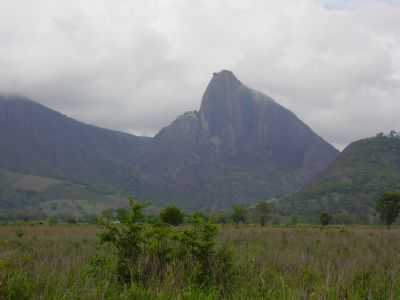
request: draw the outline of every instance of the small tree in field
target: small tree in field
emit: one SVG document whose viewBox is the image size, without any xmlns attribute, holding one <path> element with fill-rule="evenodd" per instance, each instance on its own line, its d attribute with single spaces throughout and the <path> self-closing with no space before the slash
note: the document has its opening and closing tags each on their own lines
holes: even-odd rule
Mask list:
<svg viewBox="0 0 400 300">
<path fill-rule="evenodd" d="M 219 247 L 216 242 L 217 234 L 217 226 L 201 217 L 195 216 L 191 225 L 184 229 L 169 226 L 164 223 L 145 223 L 146 217 L 144 213 L 145 205 L 132 199 L 126 216 L 118 224 L 103 217 L 101 225 L 103 229 L 99 236 L 102 244 L 107 244 L 112 247 L 116 259 L 114 263 L 107 260 L 109 253 L 104 256 L 98 255 L 92 259 L 90 272 L 96 274 L 114 271 L 119 282 L 123 284 L 135 284 L 147 287 L 154 287 L 154 283 L 169 280 L 171 276 L 176 276 L 176 280 L 183 280 L 183 284 L 191 287 L 195 285 L 201 288 L 216 288 L 222 293 L 230 291 L 232 279 L 235 275 L 232 255 L 226 247 Z M 169 212 L 178 210 L 169 208 L 164 210 Z"/>
<path fill-rule="evenodd" d="M 332 216 L 330 214 L 326 213 L 322 213 L 320 216 L 320 222 L 322 226 L 326 226 L 330 224 L 332 221 Z"/>
<path fill-rule="evenodd" d="M 382 222 L 388 227 L 390 227 L 396 220 L 400 212 L 400 193 L 385 193 L 382 197 L 378 199 L 376 206 L 376 210 L 379 215 Z"/>
<path fill-rule="evenodd" d="M 261 226 L 265 226 L 265 224 L 268 218 L 271 211 L 271 209 L 270 205 L 266 202 L 259 202 L 256 206 L 255 208 L 255 212 L 258 220 Z"/>
<path fill-rule="evenodd" d="M 138 279 L 140 275 L 139 259 L 143 253 L 144 245 L 146 239 L 145 232 L 145 228 L 143 223 L 144 217 L 143 208 L 144 210 L 144 205 L 130 198 L 130 209 L 127 218 L 123 219 L 120 226 L 113 223 L 107 218 L 103 218 L 102 225 L 104 228 L 100 235 L 100 239 L 101 243 L 110 243 L 114 245 L 117 250 L 117 255 L 118 259 L 117 264 L 117 273 L 119 281 L 127 282 Z"/>
<path fill-rule="evenodd" d="M 165 208 L 160 212 L 160 218 L 162 222 L 175 226 L 177 226 L 183 223 L 184 219 L 184 213 L 178 208 L 174 206 L 170 206 Z"/>
<path fill-rule="evenodd" d="M 129 210 L 125 208 L 118 208 L 116 211 L 117 220 L 121 222 L 127 219 L 125 218 L 128 218 L 129 214 Z"/>
<path fill-rule="evenodd" d="M 247 219 L 247 209 L 242 205 L 236 205 L 234 206 L 233 207 L 233 211 L 232 218 L 233 222 L 237 225 L 240 223 L 245 223 Z"/>
<path fill-rule="evenodd" d="M 48 225 L 52 226 L 57 224 L 58 223 L 58 219 L 56 217 L 52 216 L 48 218 Z"/>
<path fill-rule="evenodd" d="M 114 217 L 114 213 L 113 209 L 109 208 L 104 210 L 101 212 L 101 217 L 108 220 L 112 220 Z"/>
</svg>

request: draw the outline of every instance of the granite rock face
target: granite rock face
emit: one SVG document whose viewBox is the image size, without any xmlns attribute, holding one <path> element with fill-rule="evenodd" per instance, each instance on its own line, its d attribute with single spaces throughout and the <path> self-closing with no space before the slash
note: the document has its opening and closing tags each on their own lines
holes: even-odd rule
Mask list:
<svg viewBox="0 0 400 300">
<path fill-rule="evenodd" d="M 171 198 L 192 203 L 199 207 L 213 208 L 217 209 L 239 202 L 249 202 L 296 191 L 300 189 L 316 175 L 327 167 L 338 156 L 338 151 L 315 133 L 296 116 L 269 97 L 251 89 L 240 82 L 232 72 L 225 70 L 214 74 L 204 94 L 199 111 L 186 113 L 179 117 L 169 126 L 163 129 L 154 138 L 156 144 L 144 166 L 144 174 L 151 174 L 151 180 L 162 181 L 168 189 L 168 194 Z M 154 198 L 158 197 L 155 193 Z"/>
<path fill-rule="evenodd" d="M 300 190 L 317 174 L 326 168 L 338 155 L 338 151 L 315 133 L 296 116 L 269 97 L 251 89 L 240 82 L 232 72 L 225 70 L 214 74 L 204 94 L 199 111 L 185 113 L 159 132 L 154 138 L 139 137 L 96 127 L 81 123 L 24 98 L 0 97 L 0 167 L 7 169 L 38 175 L 60 177 L 91 183 L 112 185 L 130 191 L 140 198 L 149 199 L 158 204 L 173 202 L 190 209 L 218 209 L 228 207 L 234 203 L 255 201 Z"/>
</svg>

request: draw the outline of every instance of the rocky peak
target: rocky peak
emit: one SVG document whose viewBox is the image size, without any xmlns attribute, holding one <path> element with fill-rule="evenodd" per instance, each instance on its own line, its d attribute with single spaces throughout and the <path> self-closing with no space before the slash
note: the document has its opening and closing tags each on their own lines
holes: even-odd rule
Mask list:
<svg viewBox="0 0 400 300">
<path fill-rule="evenodd" d="M 236 78 L 232 71 L 224 70 L 218 73 L 214 73 L 212 78 L 208 85 L 206 90 L 204 94 L 201 106 L 200 111 L 206 114 L 213 110 L 217 108 L 221 110 L 226 110 L 227 106 L 235 98 L 231 96 L 233 96 L 234 92 L 242 86 L 241 82 Z"/>
<path fill-rule="evenodd" d="M 280 105 L 271 98 L 242 84 L 231 71 L 224 70 L 214 74 L 203 96 L 199 113 L 184 114 L 169 126 L 161 131 L 157 138 L 170 141 L 174 140 L 177 145 L 197 145 L 214 153 L 221 157 L 233 157 L 241 153 L 253 156 L 257 153 L 269 156 L 275 160 L 283 161 L 283 163 L 298 167 L 309 161 L 307 153 L 317 145 L 322 144 L 322 148 L 329 149 L 329 156 L 334 157 L 336 152 L 330 145 L 323 141 L 305 124 L 291 112 Z"/>
<path fill-rule="evenodd" d="M 213 73 L 213 76 L 210 82 L 210 86 L 214 86 L 225 87 L 228 89 L 235 85 L 241 84 L 241 83 L 237 78 L 232 71 L 226 70 L 221 70 L 223 71 Z"/>
<path fill-rule="evenodd" d="M 243 136 L 248 134 L 250 130 L 254 129 L 254 118 L 257 111 L 257 104 L 254 100 L 256 94 L 250 89 L 241 83 L 231 71 L 224 70 L 214 74 L 203 96 L 200 112 L 201 126 L 203 130 L 202 134 L 203 140 L 207 139 L 211 140 L 217 138 L 221 142 L 223 151 L 226 153 L 235 154 L 238 150 L 237 146 L 239 141 Z"/>
</svg>

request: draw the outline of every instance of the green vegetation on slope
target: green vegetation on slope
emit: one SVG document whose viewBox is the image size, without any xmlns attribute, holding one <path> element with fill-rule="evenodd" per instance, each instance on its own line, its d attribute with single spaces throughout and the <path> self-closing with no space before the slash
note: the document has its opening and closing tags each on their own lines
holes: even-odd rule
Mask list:
<svg viewBox="0 0 400 300">
<path fill-rule="evenodd" d="M 340 218 L 352 217 L 367 221 L 369 217 L 375 219 L 374 212 L 376 201 L 384 192 L 394 192 L 400 190 L 400 138 L 394 134 L 387 136 L 380 134 L 373 138 L 364 139 L 353 143 L 346 148 L 328 170 L 315 182 L 301 192 L 282 199 L 277 205 L 284 214 L 298 214 L 304 216 L 318 216 L 323 212 L 328 212 Z"/>
<path fill-rule="evenodd" d="M 127 202 L 125 198 L 110 190 L 104 187 L 97 188 L 95 187 L 58 179 L 21 174 L 0 169 L 0 219 L 10 220 L 15 219 L 44 219 L 49 216 L 54 216 L 64 219 L 71 217 L 76 217 L 83 218 L 93 216 L 98 214 L 105 209 L 112 207 L 116 208 L 120 207 L 127 206 Z"/>
</svg>

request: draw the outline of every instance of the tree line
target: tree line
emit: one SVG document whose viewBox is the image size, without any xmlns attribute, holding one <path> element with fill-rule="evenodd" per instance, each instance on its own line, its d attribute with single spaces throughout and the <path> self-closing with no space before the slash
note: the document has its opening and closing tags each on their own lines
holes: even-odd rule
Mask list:
<svg viewBox="0 0 400 300">
<path fill-rule="evenodd" d="M 319 216 L 317 215 L 307 218 L 302 217 L 295 214 L 286 217 L 286 222 L 275 208 L 273 202 L 261 201 L 252 205 L 239 204 L 233 205 L 231 209 L 217 212 L 195 212 L 191 214 L 186 213 L 175 205 L 170 205 L 160 210 L 158 214 L 152 213 L 146 214 L 145 219 L 145 223 L 154 223 L 161 222 L 175 226 L 192 223 L 195 218 L 200 217 L 215 224 L 234 224 L 236 225 L 250 223 L 264 226 L 269 223 L 272 224 L 288 224 L 295 225 L 299 223 L 309 223 L 313 224 L 318 223 L 323 226 L 334 224 L 342 225 L 359 223 L 349 214 L 344 213 L 340 214 L 332 214 L 328 211 L 322 211 Z M 54 225 L 58 223 L 70 224 L 85 223 L 94 224 L 98 223 L 99 219 L 106 219 L 113 222 L 120 223 L 127 217 L 130 208 L 122 208 L 112 209 L 110 208 L 105 210 L 99 215 L 85 215 L 80 217 L 76 217 L 67 215 L 60 215 L 47 217 L 43 213 L 33 218 L 27 216 L 21 213 L 14 216 L 10 215 L 0 218 L 0 222 L 4 223 L 11 222 L 36 222 L 40 224 L 45 224 Z M 388 227 L 395 223 L 400 213 L 400 193 L 396 192 L 387 192 L 377 199 L 373 215 L 375 219 L 380 220 L 380 222 Z"/>
</svg>

